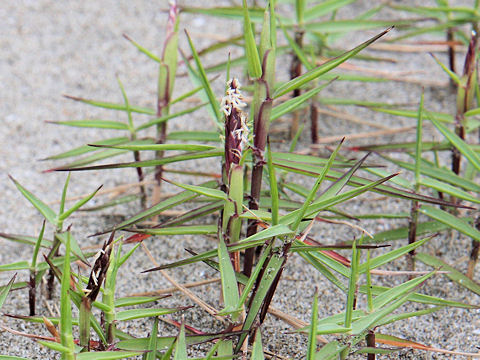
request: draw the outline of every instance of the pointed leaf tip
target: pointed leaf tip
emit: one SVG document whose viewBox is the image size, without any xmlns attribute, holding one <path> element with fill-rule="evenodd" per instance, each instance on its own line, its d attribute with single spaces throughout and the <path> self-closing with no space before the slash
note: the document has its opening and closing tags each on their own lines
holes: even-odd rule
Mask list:
<svg viewBox="0 0 480 360">
<path fill-rule="evenodd" d="M 76 101 L 80 101 L 84 100 L 83 98 L 71 95 L 66 94 L 62 94 L 62 96 L 68 99 Z"/>
</svg>

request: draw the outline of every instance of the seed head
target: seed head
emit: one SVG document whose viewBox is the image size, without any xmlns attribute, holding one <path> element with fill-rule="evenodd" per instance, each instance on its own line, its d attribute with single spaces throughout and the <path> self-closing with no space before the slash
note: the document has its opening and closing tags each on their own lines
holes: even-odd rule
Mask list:
<svg viewBox="0 0 480 360">
<path fill-rule="evenodd" d="M 249 129 L 247 125 L 247 118 L 242 108 L 246 107 L 246 104 L 243 100 L 243 96 L 240 91 L 240 83 L 236 77 L 227 82 L 227 86 L 226 95 L 222 98 L 221 105 L 221 109 L 225 116 L 225 165 L 228 173 L 232 164 L 239 164 L 243 150 L 248 143 Z"/>
<path fill-rule="evenodd" d="M 168 19 L 167 26 L 167 39 L 174 32 L 175 24 L 177 20 L 178 12 L 178 8 L 175 0 L 170 0 L 169 3 L 170 6 Z"/>
</svg>

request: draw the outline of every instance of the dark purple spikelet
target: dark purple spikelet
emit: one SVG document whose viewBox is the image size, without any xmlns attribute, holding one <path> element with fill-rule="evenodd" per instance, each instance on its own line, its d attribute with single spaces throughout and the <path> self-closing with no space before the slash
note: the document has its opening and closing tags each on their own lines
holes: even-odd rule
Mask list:
<svg viewBox="0 0 480 360">
<path fill-rule="evenodd" d="M 114 232 L 112 232 L 111 236 L 104 244 L 102 248 L 95 257 L 96 259 L 92 269 L 86 289 L 84 290 L 86 297 L 90 299 L 90 301 L 95 301 L 96 297 L 97 297 L 109 266 L 110 262 L 110 257 L 112 249 L 114 236 Z"/>
<path fill-rule="evenodd" d="M 221 109 L 224 113 L 225 117 L 225 165 L 226 173 L 229 174 L 232 164 L 239 164 L 244 146 L 248 141 L 248 128 L 246 124 L 246 118 L 245 114 L 241 109 L 247 105 L 243 101 L 243 97 L 240 91 L 240 83 L 235 77 L 228 82 L 226 94 L 222 99 L 221 105 Z"/>
<path fill-rule="evenodd" d="M 475 80 L 474 76 L 476 76 L 475 71 L 477 67 L 477 56 L 478 38 L 476 33 L 472 32 L 471 38 L 465 60 L 463 71 L 463 84 L 460 85 L 464 87 L 460 93 L 459 99 L 457 101 L 457 113 L 464 113 L 472 108 L 475 90 Z"/>
</svg>

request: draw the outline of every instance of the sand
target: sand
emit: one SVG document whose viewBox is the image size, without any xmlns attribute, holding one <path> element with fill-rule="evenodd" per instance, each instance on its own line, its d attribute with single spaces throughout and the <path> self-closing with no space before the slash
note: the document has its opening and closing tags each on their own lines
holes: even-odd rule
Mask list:
<svg viewBox="0 0 480 360">
<path fill-rule="evenodd" d="M 52 125 L 44 122 L 91 118 L 125 121 L 126 115 L 79 104 L 61 97 L 66 94 L 113 102 L 123 101 L 116 77 L 122 80 L 132 104 L 154 107 L 157 66 L 121 37 L 124 32 L 155 53 L 160 53 L 164 36 L 166 2 L 128 1 L 105 1 L 59 2 L 48 0 L 5 2 L 0 9 L 1 54 L 0 59 L 0 125 L 0 189 L 3 195 L 0 200 L 0 232 L 37 235 L 43 219 L 21 195 L 6 175 L 11 175 L 40 198 L 57 210 L 66 173 L 40 173 L 60 163 L 38 161 L 48 156 L 106 137 L 111 131 L 76 129 Z M 380 331 L 445 349 L 476 352 L 480 333 L 477 311 L 448 308 L 427 316 L 408 320 L 384 327 Z M 297 255 L 289 259 L 279 290 L 273 300 L 273 306 L 309 322 L 314 291 L 318 290 L 320 303 L 319 314 L 320 318 L 343 311 L 345 296 L 314 271 Z M 365 100 L 417 104 L 422 90 L 418 84 L 400 82 L 369 84 L 347 82 L 333 84 L 323 94 L 327 97 L 348 97 Z M 84 246 L 101 243 L 105 237 L 86 237 L 138 211 L 138 203 L 96 213 L 80 213 L 69 219 L 75 236 Z M 164 288 L 171 286 L 158 272 L 139 276 L 140 271 L 153 266 L 143 251 L 137 251 L 119 274 L 118 296 Z M 291 327 L 269 315 L 261 330 L 266 350 L 293 358 L 304 358 L 306 336 L 291 334 Z M 241 25 L 233 21 L 185 15 L 181 19 L 199 49 L 216 40 L 241 32 Z M 428 80 L 447 85 L 446 77 L 427 53 L 398 55 L 397 63 L 381 63 L 380 68 L 385 71 L 414 72 L 401 77 Z M 135 181 L 135 171 L 128 169 L 73 174 L 68 196 L 76 196 L 90 192 L 103 183 L 105 189 Z M 146 243 L 156 261 L 163 263 L 186 257 L 185 246 L 200 251 L 212 248 L 211 240 L 187 237 L 156 238 Z M 30 339 L 3 332 L 0 338 L 0 354 L 40 359 L 59 357 Z M 441 254 L 450 265 L 469 253 L 470 240 L 455 234 L 440 236 L 426 245 L 422 251 Z M 422 289 L 425 293 L 479 305 L 478 297 L 437 275 Z M 402 201 L 372 201 L 375 195 L 351 202 L 343 208 L 351 213 L 408 211 L 409 203 Z M 426 107 L 452 113 L 456 98 L 448 88 L 426 85 Z M 376 130 L 375 129 L 322 115 L 320 137 Z M 313 228 L 315 237 L 330 244 L 360 235 L 346 226 L 318 224 Z M 391 117 L 362 109 L 346 108 L 361 119 L 392 127 L 414 126 L 416 120 Z M 1 247 L 0 264 L 31 259 L 31 247 L 0 239 Z M 185 312 L 185 322 L 204 331 L 221 330 L 222 326 L 197 306 Z M 180 283 L 216 277 L 215 272 L 202 264 L 168 272 Z M 211 129 L 213 125 L 203 109 L 194 116 L 172 121 L 170 129 Z M 23 289 L 10 294 L 2 310 L 6 313 L 28 315 L 27 290 Z M 23 332 L 48 335 L 42 326 L 1 317 L 1 324 Z M 398 353 L 378 358 L 401 359 L 440 359 L 453 357 L 403 349 Z M 206 302 L 218 308 L 219 291 L 217 286 L 209 285 L 193 290 Z M 406 223 L 406 221 L 364 221 L 361 225 L 373 233 Z M 151 329 L 152 320 L 128 322 L 126 329 L 136 336 L 146 336 Z M 219 163 L 184 163 L 184 168 L 219 172 Z M 156 306 L 193 305 L 190 299 L 178 294 Z M 406 132 L 379 138 L 378 142 L 413 140 L 414 132 Z M 366 31 L 343 38 L 344 43 L 354 45 L 377 32 Z M 181 94 L 191 86 L 186 78 L 177 79 L 176 94 Z M 43 294 L 38 306 L 38 314 L 50 314 Z M 408 279 L 404 278 L 374 279 L 382 283 L 399 283 Z M 175 334 L 176 330 L 167 324 L 160 327 L 161 334 Z M 387 267 L 391 270 L 404 268 L 406 261 L 400 260 Z M 206 64 L 225 59 L 226 51 L 221 58 L 217 55 L 207 57 Z M 303 150 L 310 144 L 306 133 L 298 147 Z M 2 272 L 0 276 L 1 283 L 6 283 L 13 273 Z M 278 64 L 280 75 L 284 77 L 288 62 Z M 216 81 L 214 91 L 220 95 L 223 87 L 222 81 Z M 370 2 L 360 1 L 355 11 L 368 8 Z M 181 34 L 181 47 L 188 54 L 185 37 Z M 378 69 L 378 65 L 356 62 L 362 66 Z M 25 280 L 29 275 L 21 270 L 17 278 Z M 284 131 L 274 136 L 279 141 L 287 136 Z M 287 124 L 283 122 L 273 127 L 281 131 Z M 166 193 L 176 191 L 173 187 L 165 186 Z M 370 139 L 361 139 L 352 143 L 367 143 Z M 382 14 L 382 19 L 393 15 L 387 11 Z M 414 310 L 417 305 L 407 305 L 404 309 Z M 391 53 L 370 53 L 392 57 Z M 117 159 L 130 162 L 130 156 Z M 425 136 L 431 137 L 435 134 L 428 130 Z M 53 230 L 49 226 L 46 233 L 51 236 Z M 412 5 L 424 2 L 407 1 Z M 172 174 L 171 179 L 183 179 Z M 145 118 L 135 117 L 138 122 Z"/>
</svg>

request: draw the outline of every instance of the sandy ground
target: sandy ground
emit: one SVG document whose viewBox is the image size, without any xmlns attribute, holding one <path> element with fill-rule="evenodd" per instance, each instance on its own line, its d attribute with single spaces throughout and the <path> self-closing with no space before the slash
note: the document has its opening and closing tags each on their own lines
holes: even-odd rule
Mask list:
<svg viewBox="0 0 480 360">
<path fill-rule="evenodd" d="M 38 161 L 46 157 L 104 137 L 105 133 L 95 130 L 74 129 L 46 124 L 46 120 L 65 120 L 94 118 L 125 121 L 125 115 L 82 105 L 62 98 L 62 93 L 115 102 L 122 101 L 116 78 L 121 78 L 132 104 L 154 107 L 157 66 L 122 38 L 123 32 L 158 54 L 161 50 L 164 31 L 166 2 L 130 1 L 104 1 L 58 2 L 47 0 L 3 2 L 0 8 L 0 42 L 2 50 L 0 57 L 0 192 L 0 232 L 38 234 L 42 219 L 18 192 L 8 178 L 9 173 L 39 197 L 56 209 L 66 175 L 62 173 L 40 173 L 54 164 Z M 444 309 L 432 315 L 405 321 L 385 327 L 381 331 L 438 347 L 476 353 L 480 334 L 477 312 L 457 309 Z M 313 293 L 317 287 L 320 297 L 320 318 L 342 311 L 345 296 L 310 269 L 300 257 L 291 256 L 280 288 L 273 301 L 274 306 L 309 322 Z M 416 104 L 422 89 L 418 84 L 396 82 L 383 84 L 339 83 L 331 86 L 325 96 L 353 97 L 357 99 Z M 138 251 L 120 273 L 117 294 L 123 295 L 169 287 L 169 283 L 158 273 L 139 275 L 140 271 L 153 265 L 143 252 Z M 290 334 L 291 328 L 270 316 L 262 329 L 266 349 L 284 356 L 303 358 L 307 338 Z M 241 25 L 230 21 L 184 15 L 181 26 L 188 29 L 197 47 L 202 48 L 214 40 L 241 33 Z M 98 244 L 103 238 L 87 239 L 88 235 L 115 223 L 124 216 L 134 214 L 138 209 L 124 206 L 96 214 L 78 214 L 71 219 L 75 236 L 85 245 Z M 69 197 L 93 191 L 101 183 L 107 188 L 136 180 L 134 172 L 129 169 L 90 173 L 76 173 L 72 176 Z M 446 85 L 446 77 L 426 53 L 400 55 L 396 64 L 385 63 L 380 66 L 386 71 L 418 71 L 403 77 L 432 80 Z M 185 257 L 184 246 L 201 251 L 213 247 L 208 240 L 189 237 L 150 240 L 147 244 L 156 260 L 162 263 Z M 37 359 L 58 358 L 53 354 L 29 339 L 3 332 L 0 337 L 0 353 Z M 469 240 L 456 236 L 440 237 L 425 246 L 424 251 L 442 253 L 447 262 L 452 263 L 466 255 L 470 246 Z M 426 293 L 479 305 L 478 297 L 437 276 L 423 289 Z M 374 211 L 381 212 L 408 211 L 409 204 L 401 201 L 373 201 L 371 197 L 352 202 L 347 208 L 350 213 Z M 425 86 L 427 108 L 453 112 L 454 97 L 447 89 L 436 86 Z M 321 120 L 320 137 L 373 130 L 367 127 L 324 116 Z M 314 228 L 316 238 L 329 243 L 351 239 L 359 234 L 346 227 L 320 224 Z M 31 251 L 29 247 L 1 240 L 0 264 L 30 259 Z M 181 283 L 216 277 L 215 272 L 199 264 L 169 273 Z M 346 109 L 362 119 L 393 127 L 414 125 L 414 120 L 388 117 L 361 109 Z M 185 313 L 186 322 L 204 331 L 220 330 L 221 326 L 197 307 Z M 208 114 L 201 111 L 196 115 L 171 122 L 170 129 L 210 129 Z M 27 315 L 27 290 L 20 290 L 10 295 L 2 312 Z M 400 359 L 440 359 L 453 357 L 406 350 L 382 358 Z M 41 327 L 1 317 L 0 323 L 20 331 L 48 335 Z M 205 286 L 194 291 L 208 303 L 219 308 L 217 286 Z M 126 329 L 136 336 L 145 336 L 150 330 L 152 321 L 131 321 Z M 374 233 L 394 226 L 394 222 L 364 221 L 361 226 Z M 188 305 L 192 301 L 177 294 L 158 306 Z M 411 131 L 377 139 L 382 142 L 412 139 L 414 135 Z M 361 32 L 343 40 L 350 45 L 370 37 L 375 32 Z M 179 79 L 176 88 L 177 94 L 183 93 L 190 85 L 186 79 Z M 50 310 L 41 296 L 39 313 L 48 315 Z M 375 279 L 381 283 L 399 283 L 406 278 Z M 217 173 L 219 165 L 205 162 L 201 166 Z M 160 331 L 165 334 L 175 334 L 176 330 L 163 324 Z M 218 55 L 207 58 L 206 62 L 214 63 L 224 59 L 225 52 L 220 59 Z M 405 266 L 405 261 L 397 261 L 389 269 L 399 269 Z M 1 283 L 5 283 L 11 276 L 10 272 L 0 274 Z M 217 80 L 214 90 L 220 95 L 224 86 Z M 308 135 L 300 143 L 301 148 L 308 146 Z M 188 53 L 183 34 L 180 46 Z M 369 2 L 359 1 L 359 7 L 366 9 Z M 199 164 L 185 164 L 185 168 L 197 168 Z M 280 71 L 287 67 L 288 63 L 279 63 Z M 27 273 L 21 272 L 18 278 L 27 279 Z M 377 68 L 370 63 L 358 63 L 363 66 Z M 404 309 L 416 309 L 413 304 Z"/>
</svg>

